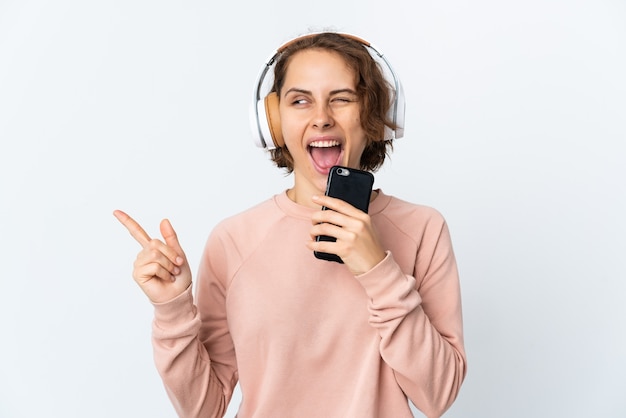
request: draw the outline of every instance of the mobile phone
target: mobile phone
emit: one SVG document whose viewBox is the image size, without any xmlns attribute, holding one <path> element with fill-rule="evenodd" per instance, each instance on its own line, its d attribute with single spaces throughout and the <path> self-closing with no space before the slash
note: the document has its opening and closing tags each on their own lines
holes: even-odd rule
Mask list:
<svg viewBox="0 0 626 418">
<path fill-rule="evenodd" d="M 341 166 L 333 166 L 329 172 L 325 194 L 345 201 L 360 210 L 366 213 L 368 212 L 369 205 L 374 179 L 373 174 L 369 172 Z M 335 254 L 315 251 L 314 254 L 316 258 L 334 262 L 343 263 L 343 260 Z M 323 235 L 316 237 L 316 241 L 336 241 L 335 237 Z M 321 210 L 329 210 L 325 206 Z"/>
</svg>

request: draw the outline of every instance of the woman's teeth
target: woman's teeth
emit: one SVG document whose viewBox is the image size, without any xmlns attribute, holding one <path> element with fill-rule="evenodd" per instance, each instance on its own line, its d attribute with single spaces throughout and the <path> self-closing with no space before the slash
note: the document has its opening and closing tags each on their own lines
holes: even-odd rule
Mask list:
<svg viewBox="0 0 626 418">
<path fill-rule="evenodd" d="M 319 148 L 323 148 L 334 147 L 339 145 L 339 142 L 334 140 L 328 140 L 324 141 L 317 141 L 313 142 L 308 146 Z"/>
</svg>

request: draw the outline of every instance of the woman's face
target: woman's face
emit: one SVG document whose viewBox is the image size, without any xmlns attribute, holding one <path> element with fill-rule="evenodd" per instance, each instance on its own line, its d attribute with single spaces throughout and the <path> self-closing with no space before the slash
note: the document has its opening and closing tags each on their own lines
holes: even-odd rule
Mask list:
<svg viewBox="0 0 626 418">
<path fill-rule="evenodd" d="M 297 53 L 291 57 L 282 88 L 279 107 L 282 130 L 286 146 L 293 158 L 294 164 L 295 190 L 303 196 L 324 193 L 328 174 L 331 167 L 337 165 L 359 168 L 360 159 L 366 144 L 365 133 L 360 122 L 360 105 L 356 90 L 356 74 L 346 63 L 341 56 L 333 52 L 319 49 L 309 49 Z"/>
</svg>

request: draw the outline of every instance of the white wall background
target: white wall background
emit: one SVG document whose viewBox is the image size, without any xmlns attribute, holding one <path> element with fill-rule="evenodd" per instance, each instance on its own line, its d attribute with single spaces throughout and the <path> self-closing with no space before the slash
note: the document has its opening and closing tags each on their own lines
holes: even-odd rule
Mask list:
<svg viewBox="0 0 626 418">
<path fill-rule="evenodd" d="M 402 198 L 438 208 L 449 221 L 461 272 L 469 372 L 460 396 L 446 417 L 626 417 L 626 329 L 625 278 L 626 2 L 617 0 L 441 1 L 368 0 L 300 2 L 277 0 L 268 2 L 0 0 L 0 331 L 0 417 L 174 417 L 153 365 L 150 338 L 151 307 L 130 276 L 138 246 L 111 214 L 116 207 L 127 211 L 156 235 L 160 218 L 170 217 L 194 267 L 208 233 L 218 220 L 283 190 L 291 183 L 252 143 L 248 127 L 248 106 L 259 67 L 279 44 L 310 29 L 330 27 L 360 35 L 385 52 L 403 80 L 408 102 L 406 138 L 398 141 L 394 155 L 377 177 L 377 186 Z"/>
</svg>

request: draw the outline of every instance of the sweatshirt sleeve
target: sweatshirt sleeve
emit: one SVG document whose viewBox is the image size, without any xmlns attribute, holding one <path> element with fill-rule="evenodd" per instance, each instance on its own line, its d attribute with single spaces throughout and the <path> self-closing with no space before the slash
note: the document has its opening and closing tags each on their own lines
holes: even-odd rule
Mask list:
<svg viewBox="0 0 626 418">
<path fill-rule="evenodd" d="M 416 407 L 429 417 L 439 417 L 451 406 L 458 393 L 466 373 L 466 361 L 463 338 L 460 287 L 456 263 L 447 226 L 443 218 L 427 223 L 415 256 L 415 268 L 412 275 L 404 273 L 389 250 L 385 259 L 368 272 L 357 277 L 369 297 L 370 324 L 377 329 L 381 337 L 380 352 L 383 359 L 394 371 L 399 385 Z"/>
<path fill-rule="evenodd" d="M 206 348 L 200 341 L 198 336 L 201 325 L 201 319 L 193 299 L 191 285 L 183 294 L 168 302 L 160 304 L 154 304 L 155 310 L 152 339 L 155 363 L 169 397 L 179 417 L 223 417 L 232 393 L 232 388 L 236 382 L 226 384 L 223 377 L 216 371 Z"/>
</svg>

